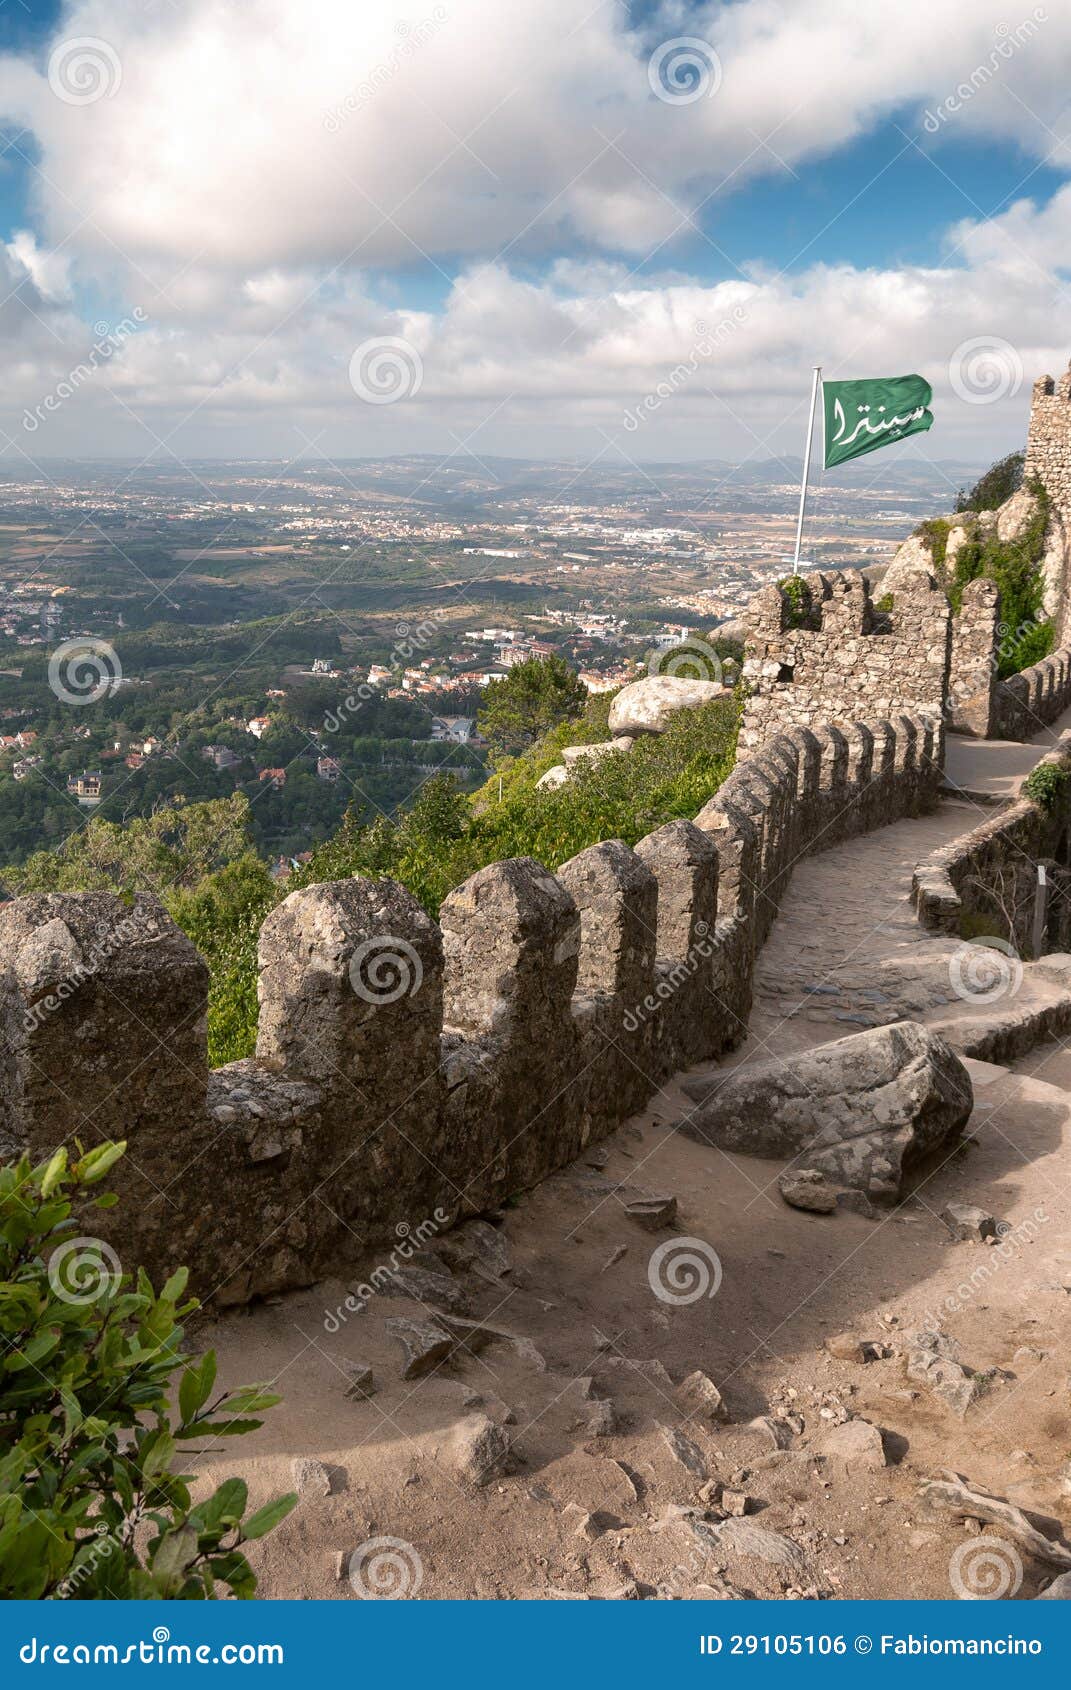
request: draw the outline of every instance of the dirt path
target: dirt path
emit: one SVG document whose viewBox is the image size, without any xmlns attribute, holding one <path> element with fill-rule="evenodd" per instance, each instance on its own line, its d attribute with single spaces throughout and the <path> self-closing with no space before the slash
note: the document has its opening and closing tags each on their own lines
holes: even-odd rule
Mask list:
<svg viewBox="0 0 1071 1690">
<path fill-rule="evenodd" d="M 816 1216 L 787 1208 L 775 1186 L 780 1163 L 710 1151 L 672 1130 L 688 1105 L 674 1084 L 609 1141 L 493 1219 L 498 1263 L 466 1263 L 455 1234 L 431 1244 L 422 1266 L 449 1275 L 463 1309 L 514 1334 L 406 1382 L 389 1318 L 426 1319 L 419 1301 L 376 1294 L 362 1312 L 336 1318 L 349 1287 L 339 1281 L 218 1322 L 212 1335 L 228 1380 L 275 1379 L 286 1400 L 259 1433 L 210 1463 L 217 1475 L 241 1470 L 258 1500 L 291 1486 L 293 1457 L 320 1461 L 293 1517 L 257 1552 L 264 1596 L 355 1596 L 377 1574 L 422 1597 L 811 1595 L 912 1597 L 952 1595 L 977 1542 L 962 1524 L 930 1516 L 918 1494 L 922 1480 L 948 1467 L 1049 1519 L 1049 1533 L 1071 1528 L 1068 1342 L 1071 1337 L 1071 1211 L 1067 1175 L 1071 1109 L 1071 1053 L 1054 1044 L 1034 1053 L 1020 1072 L 972 1063 L 977 1099 L 969 1139 L 889 1214 Z M 753 1027 L 736 1063 L 801 1048 L 906 1015 L 939 1014 L 954 998 L 948 964 L 955 942 L 924 935 L 909 909 L 910 872 L 921 855 L 974 823 L 972 806 L 947 801 L 936 815 L 899 824 L 800 864 L 759 964 Z M 961 1418 L 904 1371 L 909 1333 L 937 1326 L 971 1367 L 994 1370 L 986 1395 Z M 1001 1250 L 952 1241 L 938 1212 L 950 1200 L 978 1203 L 1010 1228 Z M 1008 1568 L 1008 1588 L 1032 1596 L 1055 1572 L 990 1531 L 981 1547 Z M 651 1235 L 626 1212 L 638 1192 L 676 1195 L 673 1227 Z M 668 1287 L 658 1268 L 658 1249 L 673 1238 L 690 1240 L 699 1278 Z M 711 1422 L 678 1388 L 698 1368 L 723 1393 L 730 1423 Z M 720 1487 L 746 1495 L 746 1515 L 727 1526 L 685 1514 L 721 1496 Z M 482 1487 L 469 1485 L 473 1440 L 493 1454 L 502 1427 L 513 1448 Z M 870 1360 L 834 1358 L 825 1340 L 846 1330 L 873 1346 Z M 377 1387 L 371 1399 L 346 1397 L 350 1367 L 371 1364 Z M 839 1429 L 851 1415 L 881 1429 L 878 1454 Z M 990 777 L 966 755 L 956 764 L 972 791 Z"/>
</svg>

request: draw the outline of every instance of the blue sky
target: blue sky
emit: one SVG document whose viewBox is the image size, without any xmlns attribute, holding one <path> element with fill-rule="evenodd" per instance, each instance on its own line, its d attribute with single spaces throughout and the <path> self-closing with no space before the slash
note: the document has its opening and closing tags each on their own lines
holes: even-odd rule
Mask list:
<svg viewBox="0 0 1071 1690">
<path fill-rule="evenodd" d="M 491 0 L 385 0 L 366 10 L 342 0 L 247 0 L 239 7 L 143 0 L 0 0 L 0 227 L 8 268 L 8 318 L 22 308 L 20 367 L 31 412 L 92 346 L 96 330 L 139 319 L 80 390 L 33 427 L 35 450 L 132 449 L 174 436 L 186 451 L 283 451 L 312 436 L 332 450 L 437 450 L 479 434 L 482 449 L 587 456 L 606 447 L 647 456 L 693 455 L 697 423 L 715 455 L 793 437 L 797 393 L 816 359 L 839 377 L 919 368 L 954 401 L 928 450 L 981 455 L 1021 431 L 1031 378 L 1064 359 L 1069 19 L 1040 5 L 1017 19 L 989 0 L 906 0 L 890 15 L 837 0 L 766 0 L 584 8 L 565 0 L 513 0 L 508 31 Z M 352 357 L 379 341 L 403 344 L 410 390 L 389 409 L 353 380 Z M 680 39 L 699 42 L 700 93 L 680 100 L 651 70 Z M 89 98 L 63 81 L 66 50 L 85 42 L 101 87 Z M 964 398 L 962 364 L 989 346 L 999 393 Z M 682 367 L 688 369 L 628 443 L 622 418 Z"/>
</svg>

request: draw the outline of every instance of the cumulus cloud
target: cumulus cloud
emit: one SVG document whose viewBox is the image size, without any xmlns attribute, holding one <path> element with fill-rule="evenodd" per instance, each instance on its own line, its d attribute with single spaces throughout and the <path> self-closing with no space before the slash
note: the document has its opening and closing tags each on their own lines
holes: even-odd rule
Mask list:
<svg viewBox="0 0 1071 1690">
<path fill-rule="evenodd" d="M 1047 290 L 990 264 L 971 271 L 816 266 L 800 277 L 753 275 L 710 285 L 684 280 L 653 285 L 563 286 L 560 277 L 533 283 L 498 262 L 466 268 L 436 312 L 385 308 L 356 280 L 310 283 L 309 303 L 279 318 L 275 274 L 249 279 L 222 315 L 205 299 L 188 319 L 149 320 L 35 437 L 35 451 L 65 453 L 81 428 L 98 441 L 111 430 L 112 449 L 147 453 L 161 440 L 178 453 L 208 450 L 294 454 L 313 440 L 336 457 L 405 450 L 455 450 L 465 440 L 476 453 L 625 454 L 639 461 L 677 457 L 762 457 L 799 449 L 810 364 L 820 351 L 830 377 L 916 367 L 934 383 L 940 431 L 932 456 L 985 455 L 999 414 L 1010 445 L 1022 434 L 1032 375 L 1064 365 Z M 420 391 L 389 406 L 371 406 L 353 391 L 348 372 L 354 350 L 383 336 L 406 343 L 423 369 Z M 1007 369 L 996 408 L 964 401 L 954 382 L 955 348 L 993 337 Z M 85 357 L 84 331 L 67 313 L 60 317 L 67 351 L 37 343 L 38 365 L 24 359 L 9 384 L 8 401 L 32 406 L 63 363 Z"/>
<path fill-rule="evenodd" d="M 950 230 L 945 267 L 813 266 L 789 278 L 752 266 L 713 286 L 688 276 L 696 220 L 711 197 L 745 191 L 754 177 L 829 154 L 893 113 L 920 145 L 939 150 L 946 135 L 997 135 L 1017 142 L 1030 162 L 1066 163 L 1063 70 L 1071 44 L 1071 13 L 1050 5 L 1009 12 L 1005 0 L 903 0 L 894 8 L 845 7 L 842 0 L 739 0 L 732 5 L 670 0 L 638 27 L 619 2 L 593 8 L 552 0 L 384 0 L 360 8 L 348 0 L 186 0 L 181 9 L 128 0 L 83 0 L 68 7 L 40 55 L 0 58 L 0 113 L 31 131 L 38 155 L 32 230 L 14 234 L 5 257 L 32 328 L 5 397 L 9 406 L 32 404 L 93 339 L 70 303 L 89 294 L 139 305 L 147 322 L 50 423 L 49 451 L 73 451 L 88 438 L 137 453 L 163 438 L 178 449 L 288 451 L 310 436 L 335 453 L 444 448 L 479 431 L 479 450 L 596 451 L 610 438 L 642 458 L 795 448 L 809 365 L 820 355 L 833 375 L 918 367 L 948 399 L 947 452 L 993 436 L 997 408 L 952 406 L 948 358 L 965 339 L 1008 339 L 1026 377 L 1064 362 L 1055 338 L 1071 189 Z M 362 407 L 346 374 L 354 348 L 377 335 L 405 339 L 423 362 L 421 391 L 396 407 Z M 390 302 L 399 272 L 412 265 L 441 272 L 449 291 L 435 309 L 402 309 Z M 679 83 L 659 84 L 663 43 L 683 35 L 710 44 Z M 631 430 L 624 419 L 683 366 L 668 395 Z M 1027 394 L 1012 380 L 1004 402 L 1023 411 Z"/>
<path fill-rule="evenodd" d="M 510 0 L 508 15 L 496 0 L 378 0 L 374 7 L 324 0 L 311 9 L 288 0 L 185 0 L 183 7 L 145 7 L 142 0 L 82 0 L 64 12 L 47 63 L 0 62 L 0 107 L 32 129 L 42 153 L 40 210 L 53 245 L 76 236 L 78 247 L 244 268 L 309 262 L 368 265 L 497 250 L 545 251 L 566 240 L 618 252 L 639 252 L 674 235 L 700 200 L 723 183 L 737 189 L 774 163 L 761 138 L 788 164 L 844 144 L 894 108 L 914 115 L 939 106 L 995 53 L 998 71 L 961 104 L 956 123 L 1009 134 L 1036 154 L 1051 152 L 1071 37 L 1067 8 L 1037 6 L 1031 35 L 1009 49 L 1007 0 L 903 0 L 895 7 L 845 7 L 842 0 L 742 0 L 737 4 L 666 5 L 638 31 L 629 28 L 623 3 L 579 7 L 574 0 Z M 711 43 L 722 67 L 716 90 L 678 105 L 653 93 L 647 64 L 662 42 L 682 34 Z"/>
</svg>

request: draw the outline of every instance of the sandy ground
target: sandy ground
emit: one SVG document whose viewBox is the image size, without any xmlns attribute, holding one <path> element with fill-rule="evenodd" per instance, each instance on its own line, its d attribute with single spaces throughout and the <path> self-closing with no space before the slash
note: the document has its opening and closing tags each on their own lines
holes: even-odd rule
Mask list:
<svg viewBox="0 0 1071 1690">
<path fill-rule="evenodd" d="M 296 1513 L 252 1553 L 264 1597 L 355 1597 L 373 1589 L 428 1598 L 824 1596 L 947 1597 L 993 1576 L 1006 1595 L 1033 1596 L 1060 1570 L 997 1528 L 935 1514 L 919 1486 L 947 1468 L 1021 1506 L 1051 1539 L 1071 1530 L 1068 1340 L 1071 1336 L 1071 1205 L 1067 1175 L 1071 1117 L 1071 1051 L 1051 1043 L 1024 1060 L 1019 1071 L 971 1063 L 977 1098 L 968 1138 L 888 1213 L 818 1216 L 787 1208 L 775 1186 L 782 1164 L 714 1152 L 673 1130 L 689 1106 L 676 1084 L 605 1144 L 490 1219 L 503 1254 L 496 1273 L 463 1266 L 449 1237 L 431 1241 L 421 1265 L 449 1274 L 463 1310 L 508 1332 L 477 1354 L 463 1348 L 422 1379 L 401 1378 L 402 1349 L 385 1322 L 430 1317 L 417 1301 L 377 1294 L 362 1312 L 332 1318 L 362 1273 L 213 1322 L 199 1337 L 216 1344 L 226 1382 L 273 1379 L 285 1397 L 259 1432 L 203 1460 L 215 1478 L 241 1472 L 257 1502 L 294 1487 L 294 1458 L 312 1458 Z M 906 902 L 912 866 L 930 848 L 973 824 L 969 806 L 947 802 L 936 816 L 900 823 L 801 864 L 760 962 L 752 1030 L 737 1063 L 819 1043 L 904 1014 L 935 1018 L 948 1013 L 950 944 L 922 934 Z M 995 1371 L 982 1398 L 961 1417 L 905 1369 L 911 1333 L 936 1326 L 971 1368 Z M 1010 1228 L 1001 1247 L 953 1242 L 939 1212 L 949 1200 L 978 1204 Z M 640 1193 L 675 1195 L 676 1218 L 652 1234 L 625 1211 Z M 677 1389 L 697 1369 L 722 1393 L 727 1420 L 712 1420 Z M 479 1428 L 484 1451 L 501 1441 L 488 1483 L 473 1485 L 466 1451 Z M 369 1399 L 347 1397 L 348 1365 L 370 1364 L 377 1389 Z M 870 1346 L 867 1360 L 834 1357 L 826 1340 L 847 1331 Z M 682 1238 L 698 1262 L 698 1279 L 671 1280 Z"/>
</svg>

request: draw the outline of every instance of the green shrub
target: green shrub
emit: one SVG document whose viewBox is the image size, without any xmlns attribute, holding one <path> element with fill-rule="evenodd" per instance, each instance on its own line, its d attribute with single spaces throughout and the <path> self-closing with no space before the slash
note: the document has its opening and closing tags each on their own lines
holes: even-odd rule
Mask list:
<svg viewBox="0 0 1071 1690">
<path fill-rule="evenodd" d="M 788 602 L 788 612 L 785 623 L 789 629 L 804 627 L 809 623 L 813 607 L 813 598 L 810 586 L 802 576 L 794 575 L 780 579 L 778 586 Z"/>
<path fill-rule="evenodd" d="M 956 512 L 996 509 L 1022 486 L 1025 455 L 1021 450 L 1010 454 L 992 465 L 969 491 L 960 491 L 956 503 Z"/>
<path fill-rule="evenodd" d="M 947 545 L 952 525 L 946 518 L 933 518 L 922 521 L 914 531 L 914 536 L 924 539 L 931 554 L 934 572 L 939 580 L 944 580 Z"/>
<path fill-rule="evenodd" d="M 553 655 L 546 658 L 529 658 L 513 666 L 505 677 L 493 681 L 486 687 L 477 716 L 477 727 L 497 757 L 516 754 L 567 718 L 580 712 L 587 695 L 587 689 L 563 657 Z"/>
<path fill-rule="evenodd" d="M 1002 542 L 996 534 L 967 540 L 957 553 L 948 591 L 954 610 L 959 611 L 965 586 L 981 576 L 994 582 L 1000 590 L 1000 621 L 1006 632 L 1001 641 L 998 672 L 1004 678 L 1038 661 L 1052 649 L 1054 632 L 1043 611 L 1044 583 L 1041 569 L 1049 509 L 1047 496 L 1041 482 L 1031 481 L 1030 490 L 1037 498 L 1037 508 L 1019 539 Z"/>
<path fill-rule="evenodd" d="M 122 1275 L 113 1251 L 96 1239 L 78 1237 L 71 1203 L 103 1179 L 126 1145 L 106 1142 L 69 1165 L 65 1148 L 35 1168 L 26 1157 L 0 1171 L 0 1598 L 207 1599 L 221 1588 L 239 1598 L 253 1597 L 257 1581 L 241 1548 L 272 1530 L 297 1502 L 286 1495 L 246 1517 L 246 1485 L 233 1477 L 195 1503 L 190 1496 L 191 1477 L 172 1470 L 179 1443 L 242 1433 L 262 1424 L 255 1416 L 280 1400 L 256 1385 L 212 1396 L 217 1363 L 211 1350 L 195 1360 L 183 1353 L 181 1320 L 199 1305 L 185 1296 L 187 1271 L 177 1270 L 157 1295 L 145 1273 Z M 92 1206 L 112 1207 L 115 1194 L 105 1193 Z M 177 1411 L 168 1400 L 177 1374 Z"/>
<path fill-rule="evenodd" d="M 1065 764 L 1044 762 L 1038 765 L 1027 778 L 1021 789 L 1022 795 L 1033 801 L 1043 810 L 1051 813 L 1065 792 L 1071 777 L 1071 770 Z"/>
</svg>

